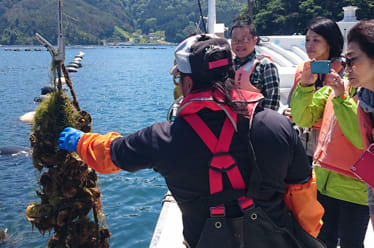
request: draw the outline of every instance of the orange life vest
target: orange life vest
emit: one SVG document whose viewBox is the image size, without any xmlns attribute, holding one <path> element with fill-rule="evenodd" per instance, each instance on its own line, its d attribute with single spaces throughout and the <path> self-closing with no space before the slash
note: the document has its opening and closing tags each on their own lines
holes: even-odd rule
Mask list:
<svg viewBox="0 0 374 248">
<path fill-rule="evenodd" d="M 350 170 L 352 166 L 357 160 L 363 152 L 363 150 L 356 147 L 345 137 L 340 127 L 334 112 L 332 100 L 335 94 L 331 93 L 326 103 L 319 135 L 318 142 L 314 155 L 314 160 L 317 160 L 317 165 L 322 167 L 359 180 Z M 353 98 L 357 103 L 357 95 Z"/>
<path fill-rule="evenodd" d="M 374 142 L 374 129 L 373 124 L 371 120 L 370 115 L 365 112 L 361 107 L 359 104 L 357 111 L 359 125 L 361 137 L 363 145 L 364 150 L 366 150 L 370 145 L 370 144 Z"/>
<path fill-rule="evenodd" d="M 261 54 L 261 55 L 257 57 L 253 60 L 249 61 L 238 69 L 235 74 L 235 84 L 238 88 L 249 91 L 260 93 L 260 90 L 252 85 L 250 81 L 250 77 L 257 64 L 264 58 L 267 58 L 272 61 L 271 57 L 266 56 Z"/>
</svg>

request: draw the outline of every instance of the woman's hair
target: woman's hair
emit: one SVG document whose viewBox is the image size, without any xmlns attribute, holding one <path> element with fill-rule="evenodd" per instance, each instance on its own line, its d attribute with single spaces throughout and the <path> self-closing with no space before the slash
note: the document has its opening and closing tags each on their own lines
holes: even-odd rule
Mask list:
<svg viewBox="0 0 374 248">
<path fill-rule="evenodd" d="M 228 105 L 233 111 L 244 116 L 248 117 L 248 111 L 246 105 L 245 100 L 241 101 L 232 101 L 232 91 L 235 90 L 240 97 L 242 96 L 238 90 L 235 84 L 234 79 L 235 75 L 235 71 L 232 65 L 229 66 L 221 68 L 216 70 L 208 75 L 201 76 L 203 75 L 201 74 L 197 76 L 193 74 L 185 74 L 191 77 L 194 83 L 192 90 L 196 92 L 203 91 L 210 89 L 213 94 L 214 101 Z M 218 92 L 222 93 L 224 97 L 223 101 L 216 98 L 215 95 Z"/>
<path fill-rule="evenodd" d="M 305 33 L 309 30 L 310 30 L 322 36 L 327 42 L 330 48 L 329 60 L 330 59 L 332 59 L 340 57 L 342 53 L 344 43 L 344 39 L 342 34 L 338 26 L 335 22 L 330 19 L 322 17 L 316 17 L 311 20 L 308 25 L 305 31 Z"/>
<path fill-rule="evenodd" d="M 231 78 L 227 78 L 224 82 L 218 81 L 214 83 L 211 89 L 212 91 L 214 101 L 228 105 L 233 111 L 246 117 L 248 117 L 248 111 L 247 106 L 245 100 L 236 86 L 234 80 Z M 244 101 L 233 101 L 232 96 L 232 91 L 236 91 L 238 95 Z M 220 100 L 215 97 L 215 92 L 219 92 L 223 93 L 224 97 L 223 101 Z"/>
<path fill-rule="evenodd" d="M 374 19 L 370 20 L 362 21 L 359 22 L 349 31 L 348 36 L 348 43 L 352 42 L 356 42 L 359 46 L 362 51 L 366 53 L 369 58 L 374 59 Z"/>
</svg>

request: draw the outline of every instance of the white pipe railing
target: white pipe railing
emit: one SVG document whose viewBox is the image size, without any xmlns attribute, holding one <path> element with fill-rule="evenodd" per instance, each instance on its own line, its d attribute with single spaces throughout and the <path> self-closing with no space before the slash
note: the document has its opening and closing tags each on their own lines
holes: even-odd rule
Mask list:
<svg viewBox="0 0 374 248">
<path fill-rule="evenodd" d="M 216 1 L 214 0 L 208 0 L 208 33 L 213 34 L 215 33 L 216 15 Z"/>
</svg>

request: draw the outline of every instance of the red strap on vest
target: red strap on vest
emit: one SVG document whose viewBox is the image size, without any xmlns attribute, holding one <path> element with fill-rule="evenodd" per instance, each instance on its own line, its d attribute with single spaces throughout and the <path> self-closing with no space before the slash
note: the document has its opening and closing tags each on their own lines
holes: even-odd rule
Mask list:
<svg viewBox="0 0 374 248">
<path fill-rule="evenodd" d="M 242 177 L 236 162 L 232 156 L 228 153 L 234 132 L 234 127 L 229 118 L 226 117 L 218 140 L 216 137 L 200 117 L 196 114 L 183 116 L 185 119 L 204 142 L 213 154 L 212 160 L 210 161 L 209 168 L 209 176 L 210 194 L 214 194 L 223 190 L 222 173 L 226 173 L 233 189 L 245 189 L 246 187 L 245 183 Z M 239 206 L 243 210 L 253 205 L 253 200 L 244 196 L 238 199 Z M 211 215 L 225 215 L 225 209 L 223 204 L 210 208 Z M 232 116 L 235 122 L 237 121 L 237 115 L 235 112 Z"/>
<path fill-rule="evenodd" d="M 212 153 L 213 153 L 213 157 L 210 163 L 209 174 L 210 193 L 213 194 L 219 192 L 223 190 L 222 177 L 222 172 L 226 173 L 233 188 L 236 189 L 245 189 L 246 186 L 234 159 L 228 153 L 234 131 L 234 127 L 227 116 L 226 118 L 218 140 L 216 137 L 208 127 L 197 114 L 192 114 L 184 117 L 185 119 L 199 136 L 207 146 Z M 237 114 L 234 114 L 235 121 L 236 123 Z"/>
</svg>

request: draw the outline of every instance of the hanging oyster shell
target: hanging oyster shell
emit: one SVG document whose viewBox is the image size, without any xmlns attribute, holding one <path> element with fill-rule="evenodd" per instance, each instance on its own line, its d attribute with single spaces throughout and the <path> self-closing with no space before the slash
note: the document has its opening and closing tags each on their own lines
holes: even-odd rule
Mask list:
<svg viewBox="0 0 374 248">
<path fill-rule="evenodd" d="M 49 98 L 44 100 L 36 110 L 30 137 L 32 151 L 33 165 L 41 174 L 39 181 L 40 189 L 35 191 L 42 201 L 29 203 L 25 213 L 27 220 L 43 234 L 55 230 L 48 243 L 48 247 L 85 247 L 89 248 L 104 247 L 109 247 L 110 232 L 104 223 L 100 223 L 99 219 L 105 219 L 102 211 L 101 194 L 97 184 L 98 177 L 95 172 L 82 161 L 76 153 L 64 151 L 58 148 L 58 140 L 60 132 L 68 126 L 87 132 L 91 130 L 91 118 L 88 112 L 79 110 L 79 104 L 71 100 L 60 87 L 56 87 Z M 70 88 L 75 101 L 75 94 L 70 83 Z M 93 212 L 93 221 L 88 215 Z M 70 81 L 67 76 L 66 81 Z"/>
</svg>

